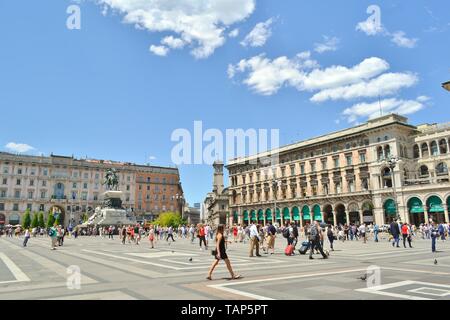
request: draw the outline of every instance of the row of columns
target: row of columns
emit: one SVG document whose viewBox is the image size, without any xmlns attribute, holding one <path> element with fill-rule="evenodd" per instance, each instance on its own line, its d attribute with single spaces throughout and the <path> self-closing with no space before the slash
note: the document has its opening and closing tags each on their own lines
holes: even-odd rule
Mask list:
<svg viewBox="0 0 450 320">
<path fill-rule="evenodd" d="M 273 223 L 277 222 L 276 215 L 277 214 L 272 214 L 272 219 L 266 219 L 268 218 L 264 215 L 263 225 L 266 225 L 269 221 Z M 241 215 L 238 215 L 238 224 L 242 224 L 244 223 L 244 219 L 243 214 L 239 214 Z M 359 219 L 360 223 L 364 222 L 363 221 L 363 213 L 362 211 L 358 211 Z M 333 216 L 334 225 L 337 221 L 337 215 L 335 211 L 330 212 Z M 233 225 L 234 223 L 234 213 L 230 216 L 229 221 L 229 225 Z M 310 219 L 304 222 L 314 223 L 314 218 L 313 213 L 310 213 Z M 346 216 L 346 223 L 348 224 L 350 221 L 350 215 L 348 211 L 345 212 Z M 303 217 L 302 213 L 300 212 L 299 219 L 300 225 L 303 225 L 304 220 Z M 285 221 L 283 213 L 282 212 L 280 218 L 281 222 L 281 226 L 285 224 Z M 292 212 L 290 212 L 290 220 L 288 221 L 294 221 Z M 248 221 L 247 219 L 247 222 L 252 222 L 251 218 L 250 216 Z M 323 211 L 322 214 L 323 218 L 325 218 Z M 258 219 L 257 219 L 256 221 L 262 221 Z M 322 220 L 325 221 L 325 219 Z"/>
<path fill-rule="evenodd" d="M 422 147 L 423 143 L 425 143 L 427 146 L 428 152 L 428 156 L 432 156 L 431 145 L 429 141 L 425 141 L 427 142 L 423 142 L 417 144 L 417 145 L 419 148 L 419 152 L 420 158 L 423 158 Z M 439 155 L 441 154 L 440 150 L 440 146 L 439 142 L 443 139 L 439 140 L 434 140 L 434 141 L 437 145 L 437 155 Z M 447 154 L 450 150 L 449 149 L 449 141 L 446 139 L 444 139 L 446 143 L 446 148 Z"/>
</svg>

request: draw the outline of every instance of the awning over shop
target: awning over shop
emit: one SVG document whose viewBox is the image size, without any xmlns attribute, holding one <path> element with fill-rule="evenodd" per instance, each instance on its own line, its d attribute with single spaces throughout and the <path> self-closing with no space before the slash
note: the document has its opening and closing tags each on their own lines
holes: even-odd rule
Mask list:
<svg viewBox="0 0 450 320">
<path fill-rule="evenodd" d="M 323 221 L 323 219 L 320 207 L 319 205 L 315 205 L 313 208 L 314 220 L 317 221 Z"/>
<path fill-rule="evenodd" d="M 397 214 L 396 207 L 394 200 L 390 199 L 389 199 L 385 202 L 384 207 L 385 212 L 389 215 L 395 215 Z"/>
<path fill-rule="evenodd" d="M 252 210 L 250 216 L 251 214 L 251 221 L 257 221 L 256 215 L 256 211 L 254 210 Z"/>
<path fill-rule="evenodd" d="M 244 218 L 244 221 L 248 221 L 249 219 L 248 212 L 246 209 L 243 214 Z"/>
<path fill-rule="evenodd" d="M 300 221 L 300 213 L 298 207 L 294 207 L 292 208 L 293 220 L 296 221 Z"/>
<path fill-rule="evenodd" d="M 410 213 L 424 213 L 424 210 L 422 201 L 418 198 L 414 197 L 408 201 L 408 209 Z"/>
<path fill-rule="evenodd" d="M 302 213 L 304 221 L 305 220 L 310 220 L 311 218 L 310 214 L 310 210 L 308 206 L 304 206 L 302 209 Z"/>
<path fill-rule="evenodd" d="M 287 207 L 283 209 L 283 216 L 284 220 L 290 220 L 290 216 L 289 207 L 288 209 Z"/>
<path fill-rule="evenodd" d="M 272 214 L 271 209 L 267 209 L 266 212 L 266 217 L 268 221 L 272 221 Z"/>
<path fill-rule="evenodd" d="M 258 210 L 258 221 L 264 221 L 264 213 L 262 209 Z"/>
<path fill-rule="evenodd" d="M 442 204 L 442 200 L 439 197 L 435 196 L 431 196 L 427 201 L 428 212 L 431 213 L 444 213 L 444 208 Z"/>
</svg>

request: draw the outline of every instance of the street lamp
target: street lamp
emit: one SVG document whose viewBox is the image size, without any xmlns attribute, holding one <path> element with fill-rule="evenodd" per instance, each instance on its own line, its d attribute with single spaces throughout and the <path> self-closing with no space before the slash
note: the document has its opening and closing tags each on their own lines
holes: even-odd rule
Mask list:
<svg viewBox="0 0 450 320">
<path fill-rule="evenodd" d="M 281 186 L 281 181 L 276 179 L 275 174 L 274 174 L 272 183 L 274 195 L 274 212 L 272 216 L 272 221 L 276 221 L 277 199 L 278 188 Z"/>
<path fill-rule="evenodd" d="M 450 81 L 448 81 L 444 83 L 443 82 L 442 86 L 445 90 L 450 91 Z"/>
<path fill-rule="evenodd" d="M 391 176 L 392 180 L 393 193 L 394 199 L 394 206 L 397 214 L 396 219 L 400 219 L 401 218 L 399 212 L 399 210 L 397 202 L 397 195 L 395 182 L 395 178 L 394 169 L 396 168 L 397 164 L 401 162 L 401 160 L 396 156 L 392 156 L 390 155 L 386 158 L 381 159 L 381 162 L 387 165 L 390 169 Z M 404 222 L 406 222 L 406 216 L 403 218 L 405 218 Z"/>
</svg>

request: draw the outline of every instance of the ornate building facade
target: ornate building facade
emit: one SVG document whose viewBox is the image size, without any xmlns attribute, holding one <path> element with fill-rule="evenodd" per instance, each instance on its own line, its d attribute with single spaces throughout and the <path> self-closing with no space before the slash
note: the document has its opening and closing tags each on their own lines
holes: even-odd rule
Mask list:
<svg viewBox="0 0 450 320">
<path fill-rule="evenodd" d="M 51 157 L 19 155 L 0 152 L 0 224 L 17 224 L 22 223 L 23 214 L 28 209 L 32 212 L 57 212 L 61 214 L 65 225 L 70 223 L 78 224 L 84 213 L 90 214 L 103 200 L 102 195 L 106 190 L 103 184 L 106 171 L 111 168 L 115 168 L 119 175 L 119 190 L 123 192 L 123 206 L 130 211 L 134 211 L 138 214 L 143 213 L 143 210 L 136 210 L 140 204 L 139 197 L 139 187 L 143 175 L 156 175 L 162 179 L 159 183 L 163 186 L 159 192 L 163 193 L 167 181 L 168 192 L 172 191 L 171 181 L 174 185 L 172 198 L 180 189 L 178 169 L 138 165 L 129 163 L 101 160 L 77 159 L 70 157 L 51 155 Z M 157 215 L 164 207 L 163 202 L 156 201 L 157 207 L 152 208 Z M 169 178 L 166 182 L 162 176 L 167 174 Z"/>
<path fill-rule="evenodd" d="M 313 220 L 318 220 L 333 224 L 344 223 L 370 223 L 385 224 L 396 218 L 416 224 L 431 220 L 442 222 L 449 222 L 450 188 L 448 167 L 450 163 L 449 141 L 450 137 L 450 124 L 438 124 L 414 126 L 408 123 L 407 118 L 393 114 L 370 120 L 358 126 L 282 147 L 278 149 L 245 158 L 233 159 L 228 165 L 230 185 L 229 189 L 230 209 L 229 223 L 247 224 L 251 221 L 258 221 L 264 223 L 271 221 L 283 224 L 288 221 L 296 221 L 302 225 Z M 276 164 L 266 164 L 259 159 L 278 154 L 279 160 Z M 399 160 L 394 167 L 390 167 L 386 160 L 393 156 Z"/>
</svg>

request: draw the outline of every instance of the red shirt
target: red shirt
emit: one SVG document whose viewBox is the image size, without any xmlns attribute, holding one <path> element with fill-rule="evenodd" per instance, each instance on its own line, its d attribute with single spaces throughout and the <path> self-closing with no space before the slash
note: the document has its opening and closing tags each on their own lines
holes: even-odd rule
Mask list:
<svg viewBox="0 0 450 320">
<path fill-rule="evenodd" d="M 407 235 L 408 233 L 409 228 L 408 227 L 407 225 L 403 225 L 401 229 L 402 230 L 402 234 L 403 234 Z"/>
<path fill-rule="evenodd" d="M 199 231 L 199 235 L 201 236 L 205 236 L 205 232 L 203 227 L 201 227 Z"/>
</svg>

